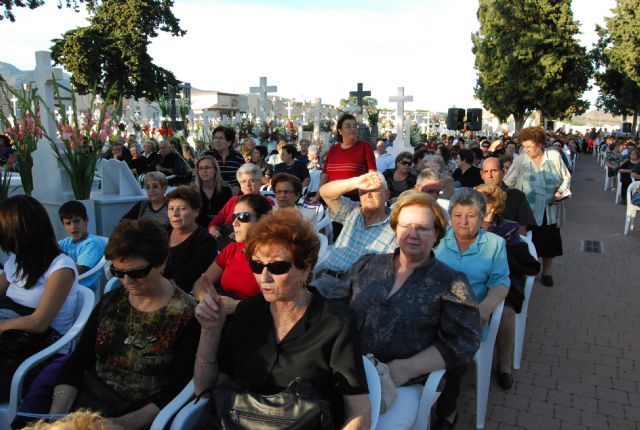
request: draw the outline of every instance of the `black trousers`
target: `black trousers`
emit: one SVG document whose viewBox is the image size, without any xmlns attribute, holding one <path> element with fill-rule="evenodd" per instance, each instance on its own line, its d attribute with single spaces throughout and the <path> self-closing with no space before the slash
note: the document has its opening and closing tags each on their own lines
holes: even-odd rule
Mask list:
<svg viewBox="0 0 640 430">
<path fill-rule="evenodd" d="M 466 370 L 466 364 L 446 370 L 444 387 L 436 405 L 436 416 L 439 418 L 444 418 L 449 416 L 456 411 L 457 400 L 460 394 L 461 381 L 462 377 Z"/>
</svg>

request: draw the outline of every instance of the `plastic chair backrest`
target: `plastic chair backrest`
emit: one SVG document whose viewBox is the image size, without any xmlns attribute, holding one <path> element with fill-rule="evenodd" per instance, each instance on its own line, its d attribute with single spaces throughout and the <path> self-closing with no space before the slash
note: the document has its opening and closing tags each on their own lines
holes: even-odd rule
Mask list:
<svg viewBox="0 0 640 430">
<path fill-rule="evenodd" d="M 369 393 L 369 397 L 371 405 L 371 430 L 376 428 L 380 412 L 381 402 L 381 384 L 378 373 L 374 365 L 367 357 L 363 356 L 364 367 L 366 376 Z"/>
<path fill-rule="evenodd" d="M 74 322 L 68 331 L 58 340 L 46 348 L 24 360 L 14 373 L 10 390 L 10 401 L 4 404 L 0 404 L 0 428 L 8 428 L 16 414 L 19 400 L 22 398 L 22 387 L 24 379 L 29 371 L 36 366 L 59 351 L 68 344 L 73 344 L 85 325 L 93 309 L 95 297 L 93 291 L 79 284 L 77 292 L 77 298 Z"/>
</svg>

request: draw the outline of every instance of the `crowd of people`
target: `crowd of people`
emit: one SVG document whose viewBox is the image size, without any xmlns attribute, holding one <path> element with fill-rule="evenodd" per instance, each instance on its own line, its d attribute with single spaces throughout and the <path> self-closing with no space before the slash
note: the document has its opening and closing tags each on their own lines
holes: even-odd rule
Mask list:
<svg viewBox="0 0 640 430">
<path fill-rule="evenodd" d="M 63 414 L 85 408 L 101 412 L 111 428 L 145 428 L 193 376 L 196 394 L 216 398 L 206 408 L 198 428 L 210 428 L 227 413 L 216 405 L 234 383 L 257 395 L 276 395 L 301 378 L 322 401 L 318 410 L 323 422 L 335 428 L 369 429 L 371 414 L 362 356 L 371 355 L 387 367 L 397 398 L 379 418 L 378 429 L 404 429 L 414 423 L 424 382 L 431 371 L 446 368 L 445 384 L 434 414 L 432 429 L 455 428 L 461 377 L 487 333 L 487 324 L 496 307 L 505 302 L 497 340 L 497 385 L 506 390 L 511 389 L 515 317 L 523 305 L 525 277 L 540 274 L 543 286 L 554 287 L 552 260 L 562 255 L 562 201 L 569 197 L 573 154 L 601 145 L 587 136 L 548 134 L 540 127 L 526 127 L 516 135 L 493 140 L 447 136 L 431 139 L 422 147 L 393 156 L 388 153 L 389 142 L 382 140 L 374 147 L 358 138 L 356 117 L 346 114 L 338 120 L 336 142 L 325 147 L 323 142 L 280 142 L 274 155 L 253 139 L 238 144 L 234 129 L 218 126 L 212 133 L 213 148 L 197 152 L 166 141 L 114 144 L 111 155 L 142 175 L 148 199 L 135 204 L 110 235 L 106 246 L 87 232 L 88 215 L 80 202 L 66 202 L 59 214 L 68 236 L 58 244 L 44 207 L 30 196 L 15 196 L 0 203 L 0 248 L 9 255 L 0 278 L 0 346 L 24 335 L 13 356 L 0 357 L 0 402 L 6 401 L 13 372 L 23 359 L 54 341 L 70 328 L 79 278 L 105 254 L 111 275 L 121 279 L 123 286 L 104 295 L 96 305 L 73 352 L 66 350 L 46 363 L 50 393 L 33 411 Z M 640 175 L 639 151 L 632 144 L 606 135 L 608 169 L 621 171 L 621 187 Z M 305 205 L 323 205 L 334 226 L 334 241 L 326 256 L 319 262 L 320 238 L 315 218 L 304 211 Z M 521 237 L 529 233 L 542 264 L 532 258 Z M 308 189 L 313 171 L 319 173 L 317 192 Z M 41 386 L 38 375 L 31 387 Z"/>
</svg>

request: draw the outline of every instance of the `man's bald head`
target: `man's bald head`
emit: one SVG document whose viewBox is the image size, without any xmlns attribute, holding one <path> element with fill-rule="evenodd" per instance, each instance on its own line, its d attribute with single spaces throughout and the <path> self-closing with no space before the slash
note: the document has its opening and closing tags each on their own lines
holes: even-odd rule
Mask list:
<svg viewBox="0 0 640 430">
<path fill-rule="evenodd" d="M 499 159 L 495 157 L 488 157 L 483 161 L 481 171 L 481 176 L 485 184 L 490 184 L 498 186 L 501 186 L 504 175 L 502 168 L 501 163 Z"/>
</svg>

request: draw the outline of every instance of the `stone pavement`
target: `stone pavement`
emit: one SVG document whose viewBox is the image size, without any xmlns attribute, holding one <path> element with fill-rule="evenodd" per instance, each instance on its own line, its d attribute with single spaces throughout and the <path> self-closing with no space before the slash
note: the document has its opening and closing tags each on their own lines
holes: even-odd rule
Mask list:
<svg viewBox="0 0 640 430">
<path fill-rule="evenodd" d="M 640 215 L 636 222 L 636 229 L 627 236 L 623 234 L 625 207 L 614 204 L 614 193 L 603 191 L 603 171 L 590 154 L 580 154 L 572 181 L 573 198 L 566 202 L 566 223 L 562 228 L 564 256 L 556 259 L 553 272 L 555 286 L 547 289 L 536 279 L 530 303 L 521 369 L 514 372 L 515 383 L 510 391 L 504 392 L 492 381 L 485 429 L 586 430 L 591 429 L 640 430 Z M 463 381 L 463 394 L 459 406 L 460 416 L 456 429 L 475 429 L 475 369 L 471 365 Z M 603 255 L 581 252 L 580 245 L 581 240 L 602 241 Z"/>
</svg>

